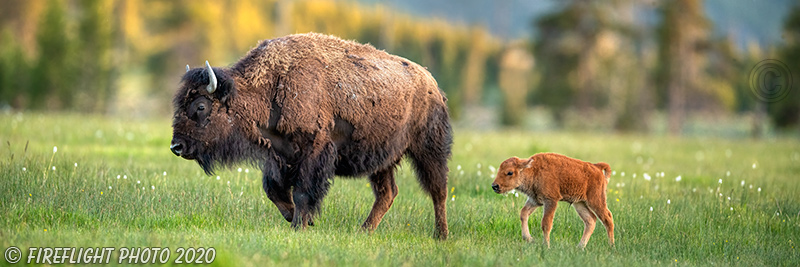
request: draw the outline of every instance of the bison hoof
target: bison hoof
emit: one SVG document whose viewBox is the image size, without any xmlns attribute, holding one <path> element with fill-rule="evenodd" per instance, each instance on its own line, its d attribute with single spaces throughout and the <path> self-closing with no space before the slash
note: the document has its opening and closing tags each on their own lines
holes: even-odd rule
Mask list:
<svg viewBox="0 0 800 267">
<path fill-rule="evenodd" d="M 441 241 L 447 240 L 448 236 L 448 232 L 446 231 L 435 231 L 434 234 L 434 238 L 436 239 L 443 240 Z"/>
</svg>

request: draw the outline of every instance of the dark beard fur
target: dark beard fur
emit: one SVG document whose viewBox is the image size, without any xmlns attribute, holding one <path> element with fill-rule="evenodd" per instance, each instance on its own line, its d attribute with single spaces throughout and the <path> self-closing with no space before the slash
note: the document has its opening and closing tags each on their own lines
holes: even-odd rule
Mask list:
<svg viewBox="0 0 800 267">
<path fill-rule="evenodd" d="M 204 147 L 197 156 L 195 160 L 207 175 L 214 175 L 216 170 L 230 168 L 239 163 L 243 162 L 249 165 L 258 167 L 262 166 L 267 157 L 268 151 L 247 140 L 238 131 L 234 131 L 229 137 L 221 141 L 212 147 Z"/>
</svg>

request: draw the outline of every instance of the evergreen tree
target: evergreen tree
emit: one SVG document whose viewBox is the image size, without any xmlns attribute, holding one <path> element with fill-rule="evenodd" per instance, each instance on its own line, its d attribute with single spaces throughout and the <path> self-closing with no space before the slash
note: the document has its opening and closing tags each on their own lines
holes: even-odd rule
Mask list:
<svg viewBox="0 0 800 267">
<path fill-rule="evenodd" d="M 784 98 L 773 103 L 769 103 L 768 112 L 769 116 L 778 128 L 785 129 L 800 126 L 800 64 L 800 32 L 800 4 L 792 9 L 785 22 L 783 36 L 786 44 L 780 52 L 780 58 L 789 68 L 789 72 L 790 76 L 785 78 L 790 78 L 792 83 L 791 86 L 782 90 L 789 90 L 788 95 Z"/>
<path fill-rule="evenodd" d="M 659 30 L 659 69 L 655 77 L 658 84 L 657 99 L 667 100 L 661 106 L 665 105 L 668 113 L 668 130 L 670 134 L 677 135 L 681 133 L 686 116 L 687 102 L 688 97 L 693 91 L 697 93 L 704 69 L 704 58 L 700 50 L 702 47 L 709 28 L 709 23 L 704 16 L 702 0 L 665 0 L 661 8 L 662 20 Z"/>
<path fill-rule="evenodd" d="M 29 94 L 30 107 L 36 109 L 46 108 L 51 109 L 57 109 L 71 106 L 73 98 L 74 78 L 73 73 L 75 69 L 69 59 L 72 51 L 67 33 L 67 24 L 64 3 L 58 0 L 49 0 L 40 23 L 37 35 L 38 53 L 38 59 L 33 69 L 31 77 L 31 86 Z"/>
</svg>

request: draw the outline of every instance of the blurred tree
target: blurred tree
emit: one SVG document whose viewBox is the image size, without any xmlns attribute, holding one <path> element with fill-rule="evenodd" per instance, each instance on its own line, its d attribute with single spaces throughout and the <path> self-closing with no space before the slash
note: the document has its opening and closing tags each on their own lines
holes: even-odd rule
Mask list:
<svg viewBox="0 0 800 267">
<path fill-rule="evenodd" d="M 463 104 L 467 107 L 478 105 L 480 103 L 482 91 L 484 87 L 484 83 L 486 70 L 486 61 L 490 44 L 485 41 L 488 35 L 484 29 L 480 28 L 474 28 L 471 32 L 469 41 L 472 45 L 468 49 L 466 63 L 463 67 L 463 72 L 461 75 L 463 78 Z"/>
<path fill-rule="evenodd" d="M 49 0 L 46 9 L 42 15 L 37 35 L 38 57 L 31 74 L 31 87 L 29 93 L 30 107 L 36 109 L 59 109 L 70 107 L 74 99 L 75 77 L 76 65 L 71 61 L 74 49 L 70 38 L 67 34 L 68 30 L 64 3 L 59 0 Z"/>
<path fill-rule="evenodd" d="M 528 83 L 531 76 L 531 71 L 534 65 L 534 58 L 522 44 L 512 44 L 501 55 L 500 63 L 499 84 L 503 94 L 503 105 L 501 119 L 501 123 L 508 126 L 519 126 L 526 115 L 527 106 L 525 101 L 530 86 Z"/>
<path fill-rule="evenodd" d="M 104 111 L 113 93 L 112 89 L 115 69 L 112 63 L 111 52 L 113 39 L 111 30 L 113 23 L 111 16 L 113 12 L 112 2 L 99 0 L 81 0 L 78 7 L 82 12 L 79 24 L 77 44 L 78 46 L 76 59 L 78 63 L 76 84 L 79 89 L 72 93 L 77 94 L 76 102 L 78 101 L 76 108 L 80 110 L 97 112 Z"/>
<path fill-rule="evenodd" d="M 704 15 L 702 0 L 667 0 L 662 2 L 661 8 L 662 20 L 659 30 L 659 68 L 656 78 L 658 85 L 658 95 L 660 99 L 665 99 L 668 113 L 668 130 L 670 134 L 675 135 L 681 134 L 684 122 L 686 118 L 687 100 L 689 95 L 700 90 L 700 82 L 704 79 L 703 74 L 705 63 L 704 55 L 702 50 L 705 45 L 707 33 L 710 26 Z"/>
<path fill-rule="evenodd" d="M 26 95 L 29 81 L 29 73 L 30 69 L 28 61 L 22 47 L 15 38 L 10 29 L 5 29 L 0 36 L 0 108 L 4 107 L 8 105 L 14 108 L 25 108 L 29 95 Z"/>
<path fill-rule="evenodd" d="M 784 24 L 783 38 L 785 42 L 785 45 L 780 52 L 780 59 L 789 66 L 792 82 L 792 88 L 785 88 L 790 91 L 787 97 L 769 105 L 768 112 L 772 120 L 778 128 L 783 129 L 800 126 L 800 28 L 800 5 L 795 5 L 788 16 Z"/>
<path fill-rule="evenodd" d="M 533 96 L 532 102 L 547 105 L 553 112 L 556 122 L 562 126 L 565 120 L 564 113 L 570 107 L 578 111 L 579 116 L 593 120 L 603 116 L 596 113 L 610 113 L 611 120 L 602 124 L 612 124 L 619 128 L 636 128 L 644 120 L 635 118 L 642 115 L 639 109 L 627 105 L 636 105 L 643 80 L 630 73 L 637 71 L 641 71 L 638 52 L 634 42 L 636 31 L 634 26 L 633 9 L 634 1 L 618 0 L 598 2 L 583 0 L 561 2 L 563 6 L 555 12 L 543 16 L 534 22 L 539 36 L 535 51 L 542 77 L 537 89 Z"/>
</svg>

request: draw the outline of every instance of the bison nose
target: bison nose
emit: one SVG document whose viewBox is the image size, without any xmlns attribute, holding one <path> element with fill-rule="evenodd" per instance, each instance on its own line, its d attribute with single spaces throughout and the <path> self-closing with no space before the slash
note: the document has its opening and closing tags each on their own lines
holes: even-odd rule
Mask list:
<svg viewBox="0 0 800 267">
<path fill-rule="evenodd" d="M 183 146 L 182 142 L 174 140 L 173 139 L 172 145 L 171 143 L 170 150 L 177 156 L 181 156 L 182 151 L 184 146 Z"/>
<path fill-rule="evenodd" d="M 499 192 L 500 189 L 498 184 L 492 184 L 492 188 L 495 192 Z"/>
</svg>

